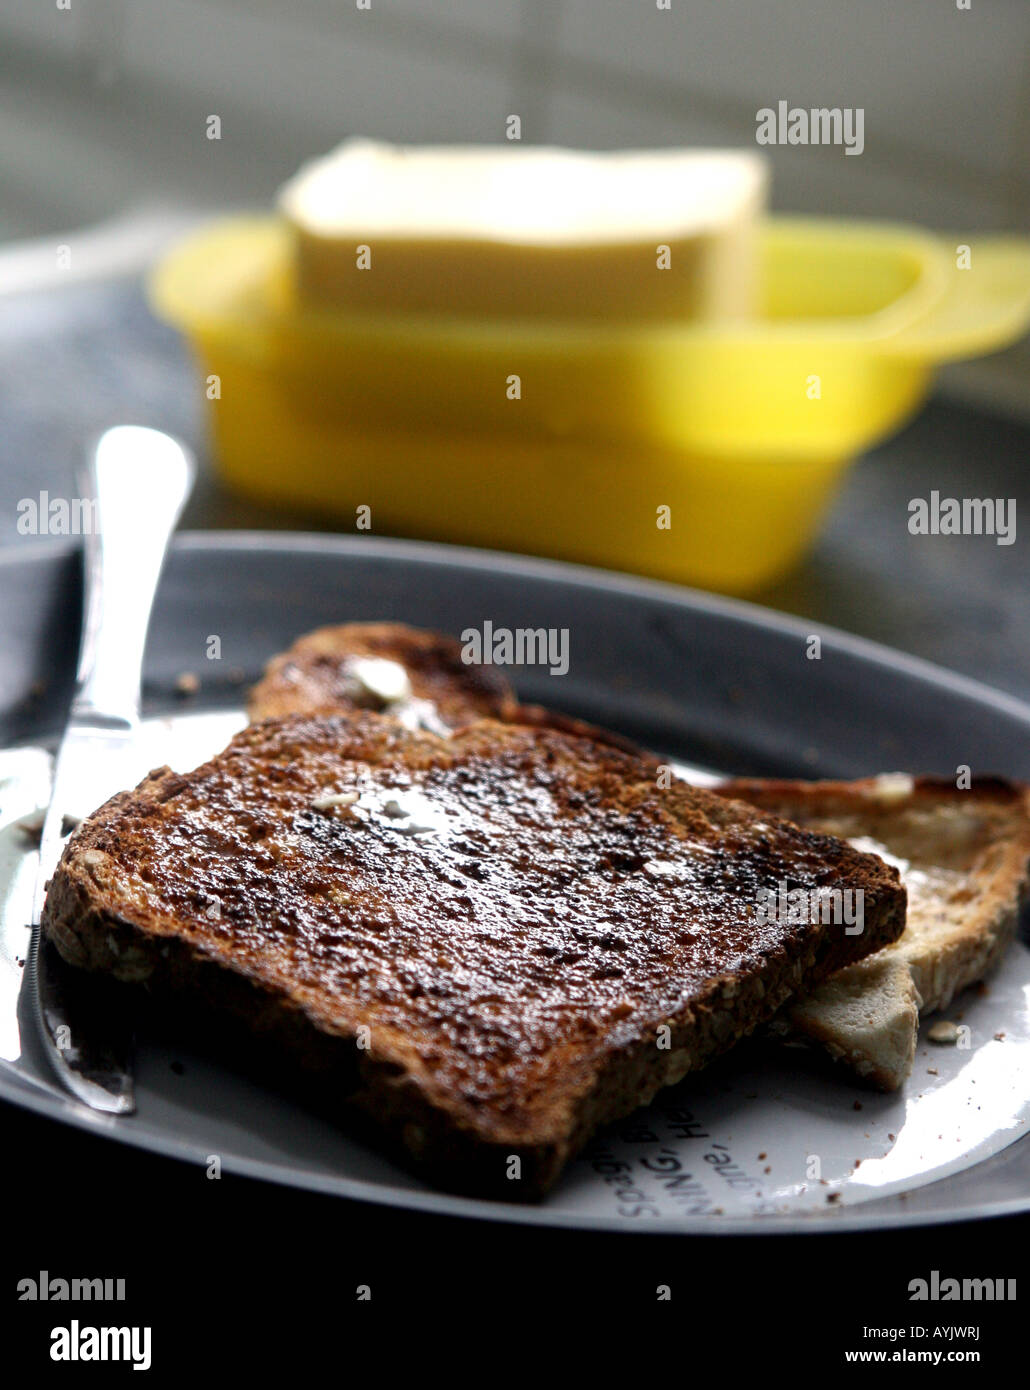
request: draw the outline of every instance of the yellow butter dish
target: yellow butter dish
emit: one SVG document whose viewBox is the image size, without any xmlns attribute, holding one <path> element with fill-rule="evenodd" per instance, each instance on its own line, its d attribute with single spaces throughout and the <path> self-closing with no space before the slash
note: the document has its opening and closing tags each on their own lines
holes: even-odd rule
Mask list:
<svg viewBox="0 0 1030 1390">
<path fill-rule="evenodd" d="M 941 238 L 904 226 L 769 217 L 758 228 L 759 315 L 747 322 L 678 321 L 602 322 L 312 307 L 297 294 L 290 228 L 280 217 L 230 219 L 198 231 L 169 254 L 150 279 L 154 310 L 187 334 L 208 384 L 213 455 L 227 481 L 255 498 L 310 507 L 352 529 L 360 508 L 369 507 L 372 530 L 548 555 L 729 591 L 746 591 L 787 571 L 808 546 L 839 477 L 856 455 L 900 425 L 923 402 L 937 362 L 998 349 L 1022 334 L 1030 320 L 1030 241 L 996 237 Z"/>
</svg>

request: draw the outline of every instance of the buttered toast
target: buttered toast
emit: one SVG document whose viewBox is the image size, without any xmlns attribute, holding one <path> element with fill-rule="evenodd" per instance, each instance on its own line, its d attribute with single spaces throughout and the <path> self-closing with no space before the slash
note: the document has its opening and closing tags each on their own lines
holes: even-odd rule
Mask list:
<svg viewBox="0 0 1030 1390">
<path fill-rule="evenodd" d="M 247 699 L 247 714 L 252 721 L 287 714 L 331 715 L 367 708 L 391 715 L 411 729 L 421 728 L 444 736 L 481 718 L 552 728 L 593 738 L 631 752 L 639 751 L 630 741 L 617 734 L 539 705 L 520 704 L 510 684 L 497 668 L 463 660 L 461 643 L 449 636 L 395 622 L 334 624 L 300 636 L 286 651 L 273 657 Z"/>
<path fill-rule="evenodd" d="M 271 659 L 262 678 L 249 694 L 246 712 L 252 721 L 285 714 L 332 715 L 360 708 L 389 712 L 410 727 L 425 727 L 442 734 L 481 718 L 510 719 L 518 704 L 511 686 L 497 668 L 462 662 L 461 644 L 449 636 L 393 622 L 341 624 L 322 628 L 299 637 L 289 649 Z"/>
<path fill-rule="evenodd" d="M 911 1072 L 920 1017 L 947 1008 L 958 992 L 988 975 L 1015 936 L 1030 869 L 1030 791 L 1025 787 L 996 778 L 974 778 L 965 790 L 941 779 L 894 774 L 851 782 L 732 780 L 712 789 L 762 808 L 810 830 L 842 838 L 863 851 L 876 853 L 898 868 L 909 895 L 905 932 L 889 947 L 844 970 L 784 1011 L 789 1030 L 822 1046 L 863 1080 L 885 1091 L 896 1090 Z"/>
<path fill-rule="evenodd" d="M 921 1015 L 946 1007 L 953 995 L 991 970 L 1014 934 L 1030 853 L 1026 791 L 995 779 L 978 779 L 965 791 L 937 779 L 894 776 L 847 783 L 751 780 L 731 780 L 715 790 L 768 809 L 807 828 L 849 839 L 861 848 L 886 855 L 900 870 L 909 890 L 909 924 L 897 945 L 842 972 L 804 999 L 796 999 L 772 1024 L 775 1031 L 818 1043 L 862 1080 L 883 1090 L 896 1090 L 911 1072 Z M 366 625 L 352 624 L 302 638 L 286 656 L 274 659 L 266 682 L 278 687 L 275 709 L 306 708 L 277 677 L 286 658 L 300 663 L 319 692 L 320 710 L 346 708 L 326 672 L 346 668 L 355 650 L 362 652 Z M 430 652 L 443 653 L 433 690 L 437 699 L 471 686 L 478 668 L 460 662 L 458 643 L 429 634 L 415 634 Z M 499 718 L 541 725 L 552 724 L 628 747 L 619 737 L 538 708 L 520 706 L 510 691 Z M 372 628 L 379 650 L 403 665 L 408 659 L 410 629 L 383 623 Z M 256 713 L 267 706 L 258 698 Z"/>
<path fill-rule="evenodd" d="M 895 870 L 872 855 L 679 781 L 661 788 L 652 761 L 560 730 L 481 721 L 444 738 L 371 711 L 270 719 L 245 728 L 223 753 L 185 776 L 161 769 L 87 818 L 67 845 L 46 899 L 42 928 L 69 964 L 144 986 L 170 1001 L 185 1029 L 204 1011 L 231 1021 L 242 1042 L 261 1039 L 298 1074 L 316 1078 L 321 1091 L 370 1114 L 435 1181 L 451 1188 L 515 1200 L 539 1197 L 596 1127 L 631 1110 L 770 1019 L 785 1000 L 895 939 L 904 925 L 905 892 Z M 758 895 L 785 879 L 803 890 L 848 889 L 865 893 L 864 931 L 855 935 L 818 919 L 797 925 L 755 918 Z"/>
</svg>

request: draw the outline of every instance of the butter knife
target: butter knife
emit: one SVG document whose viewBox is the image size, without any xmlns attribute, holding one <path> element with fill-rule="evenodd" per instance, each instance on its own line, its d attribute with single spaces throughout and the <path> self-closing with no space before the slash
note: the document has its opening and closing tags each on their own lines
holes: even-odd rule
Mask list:
<svg viewBox="0 0 1030 1390">
<path fill-rule="evenodd" d="M 75 690 L 70 715 L 55 761 L 51 800 L 44 822 L 32 918 L 32 937 L 22 989 L 24 1013 L 35 1017 L 47 1059 L 64 1087 L 93 1109 L 112 1114 L 131 1114 L 135 1108 L 132 1068 L 134 1039 L 131 1016 L 105 993 L 103 985 L 68 969 L 51 943 L 42 939 L 39 925 L 47 885 L 61 855 L 66 835 L 75 824 L 115 793 L 134 784 L 142 771 L 132 763 L 140 714 L 140 678 L 148 624 L 167 545 L 193 484 L 196 469 L 187 449 L 168 435 L 144 427 L 118 426 L 101 435 L 77 482 L 86 518 L 83 623 Z"/>
</svg>

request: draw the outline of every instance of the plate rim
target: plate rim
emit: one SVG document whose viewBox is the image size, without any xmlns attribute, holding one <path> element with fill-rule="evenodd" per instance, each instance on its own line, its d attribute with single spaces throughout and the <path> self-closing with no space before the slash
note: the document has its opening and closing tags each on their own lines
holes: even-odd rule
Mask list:
<svg viewBox="0 0 1030 1390">
<path fill-rule="evenodd" d="M 865 1202 L 849 1208 L 753 1217 L 725 1217 L 669 1218 L 632 1226 L 612 1215 L 595 1216 L 549 1209 L 544 1205 L 498 1202 L 443 1192 L 414 1190 L 393 1184 L 373 1186 L 360 1179 L 295 1171 L 272 1161 L 222 1154 L 222 1168 L 233 1174 L 290 1188 L 426 1214 L 554 1228 L 656 1236 L 696 1235 L 717 1236 L 816 1236 L 844 1232 L 869 1232 L 870 1228 L 894 1230 L 965 1222 L 1026 1213 L 1030 1197 L 967 1205 L 944 1217 L 934 1213 L 878 1210 L 867 1214 Z M 101 1116 L 87 1109 L 80 1102 L 36 1081 L 11 1082 L 5 1066 L 0 1072 L 0 1099 L 77 1129 L 163 1157 L 190 1164 L 207 1162 L 199 1146 L 192 1146 L 176 1138 L 132 1129 L 132 1117 Z M 1030 1143 L 1028 1134 L 1008 1148 Z"/>
<path fill-rule="evenodd" d="M 825 1235 L 840 1232 L 911 1228 L 1014 1215 L 1030 1210 L 1030 1194 L 960 1205 L 947 1213 L 882 1209 L 879 1203 L 862 1203 L 825 1212 L 772 1214 L 763 1217 L 675 1218 L 631 1226 L 611 1215 L 585 1215 L 539 1205 L 492 1201 L 389 1184 L 377 1185 L 342 1175 L 304 1172 L 270 1160 L 223 1154 L 226 1170 L 249 1178 L 326 1195 L 436 1215 L 548 1227 L 651 1235 Z M 715 615 L 776 634 L 805 637 L 812 623 L 744 599 L 716 594 L 662 581 L 560 561 L 426 541 L 294 531 L 239 530 L 180 531 L 172 540 L 173 551 L 317 554 L 351 560 L 380 558 L 529 578 L 665 602 L 689 611 Z M 0 1099 L 57 1122 L 176 1161 L 197 1163 L 199 1147 L 168 1134 L 133 1128 L 134 1121 L 96 1115 L 60 1090 L 0 1065 Z M 1030 727 L 1030 703 L 940 665 L 820 622 L 820 636 L 864 663 L 888 667 L 994 709 Z M 78 554 L 80 544 L 64 539 L 0 547 L 0 571 Z M 1030 1144 L 1029 1133 L 999 1152 Z"/>
<path fill-rule="evenodd" d="M 455 568 L 484 569 L 517 577 L 552 579 L 591 589 L 602 589 L 632 597 L 651 597 L 697 612 L 710 612 L 774 632 L 805 637 L 813 621 L 819 622 L 820 636 L 864 661 L 897 669 L 990 706 L 1030 726 L 1030 702 L 940 664 L 824 622 L 784 613 L 750 600 L 632 574 L 564 561 L 436 542 L 389 537 L 360 537 L 317 532 L 234 529 L 230 530 L 183 530 L 172 536 L 173 551 L 273 551 L 402 559 Z M 0 567 L 78 554 L 82 547 L 63 538 L 0 547 Z"/>
</svg>

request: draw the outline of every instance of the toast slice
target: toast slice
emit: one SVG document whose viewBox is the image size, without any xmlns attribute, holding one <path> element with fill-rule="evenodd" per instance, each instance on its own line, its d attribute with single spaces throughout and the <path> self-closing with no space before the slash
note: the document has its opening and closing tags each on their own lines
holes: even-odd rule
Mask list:
<svg viewBox="0 0 1030 1390">
<path fill-rule="evenodd" d="M 595 739 L 632 753 L 639 751 L 634 743 L 620 735 L 538 705 L 520 704 L 509 682 L 496 667 L 464 662 L 461 644 L 450 636 L 397 623 L 351 623 L 321 628 L 298 638 L 287 651 L 271 659 L 262 678 L 250 691 L 246 710 L 251 721 L 290 714 L 331 715 L 366 708 L 389 714 L 411 728 L 421 728 L 444 736 L 481 718 L 553 728 Z"/>
<path fill-rule="evenodd" d="M 442 735 L 481 718 L 510 719 L 518 703 L 509 683 L 496 668 L 463 662 L 460 643 L 446 635 L 391 623 L 353 623 L 321 628 L 298 638 L 287 651 L 271 658 L 263 677 L 250 692 L 246 711 L 253 722 L 288 714 L 333 715 L 364 708 L 389 713 L 411 728 L 423 728 Z"/>
<path fill-rule="evenodd" d="M 778 1025 L 821 1045 L 865 1081 L 884 1091 L 896 1090 L 911 1073 L 920 1016 L 946 1008 L 958 992 L 988 975 L 1015 936 L 1030 872 L 1030 790 L 996 778 L 975 778 L 967 790 L 941 779 L 891 774 L 852 782 L 732 780 L 712 790 L 747 802 L 821 834 L 834 835 L 897 866 L 908 891 L 908 920 L 902 936 L 889 947 L 840 972 L 803 999 L 789 1005 Z"/>
<path fill-rule="evenodd" d="M 348 1100 L 389 1132 L 432 1179 L 448 1187 L 515 1200 L 539 1197 L 598 1126 L 635 1108 L 772 1017 L 786 999 L 899 936 L 906 895 L 895 870 L 880 859 L 681 782 L 661 788 L 652 761 L 559 730 L 480 721 L 445 738 L 360 710 L 349 716 L 271 719 L 248 727 L 218 756 L 186 776 L 162 769 L 107 803 L 73 834 L 50 885 L 42 925 L 66 961 L 171 998 L 182 1023 L 195 1026 L 206 1011 L 235 1021 L 238 1037 L 315 1080 L 322 1095 Z M 857 935 L 824 921 L 758 920 L 758 893 L 782 880 L 810 892 L 836 887 L 865 893 L 865 929 Z"/>
</svg>

